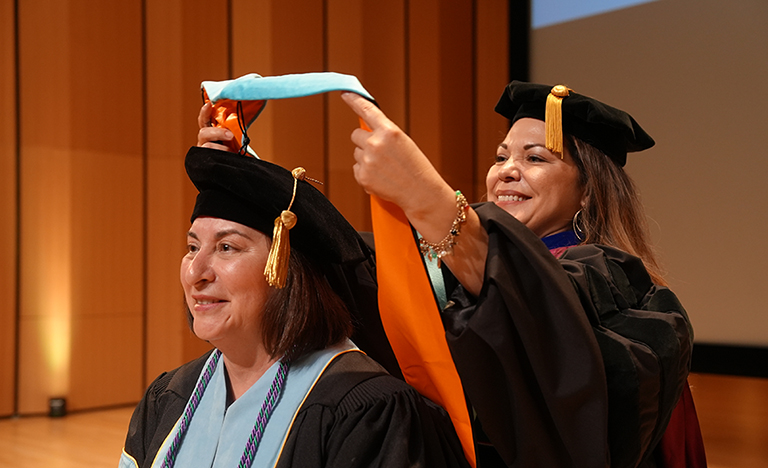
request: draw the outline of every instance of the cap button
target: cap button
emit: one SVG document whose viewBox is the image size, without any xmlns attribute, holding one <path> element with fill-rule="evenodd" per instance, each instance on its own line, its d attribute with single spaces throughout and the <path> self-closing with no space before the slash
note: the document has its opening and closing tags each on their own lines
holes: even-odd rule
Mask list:
<svg viewBox="0 0 768 468">
<path fill-rule="evenodd" d="M 557 97 L 563 98 L 568 96 L 570 91 L 570 89 L 563 85 L 557 85 L 552 88 L 551 93 L 552 94 Z"/>
<path fill-rule="evenodd" d="M 297 216 L 293 212 L 286 210 L 281 212 L 280 218 L 285 227 L 290 230 L 296 225 L 297 221 Z"/>
<path fill-rule="evenodd" d="M 295 179 L 300 180 L 304 180 L 306 172 L 305 168 L 301 167 L 297 167 L 291 171 L 292 174 Z"/>
</svg>

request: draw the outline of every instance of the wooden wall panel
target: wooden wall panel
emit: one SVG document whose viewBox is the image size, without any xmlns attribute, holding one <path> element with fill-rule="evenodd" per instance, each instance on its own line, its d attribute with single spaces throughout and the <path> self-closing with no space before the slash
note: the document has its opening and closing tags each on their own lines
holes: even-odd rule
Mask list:
<svg viewBox="0 0 768 468">
<path fill-rule="evenodd" d="M 247 74 L 254 73 L 264 76 L 275 75 L 273 61 L 274 51 L 272 39 L 273 30 L 272 17 L 274 0 L 232 0 L 232 79 Z M 272 103 L 268 105 L 248 132 L 251 139 L 251 145 L 260 157 L 270 160 L 275 153 L 274 142 L 274 114 L 272 110 Z"/>
<path fill-rule="evenodd" d="M 71 3 L 71 50 L 70 67 L 72 78 L 69 97 L 75 103 L 88 103 L 87 109 L 74 104 L 69 110 L 74 124 L 71 135 L 71 186 L 72 214 L 71 262 L 72 281 L 71 364 L 68 403 L 72 410 L 135 402 L 137 386 L 141 383 L 143 292 L 144 231 L 143 206 L 143 175 L 142 28 L 142 9 L 140 0 L 131 0 L 113 4 Z M 90 131 L 84 132 L 79 129 L 79 115 L 86 109 L 98 117 Z M 89 15 L 96 15 L 101 21 L 93 22 Z"/>
<path fill-rule="evenodd" d="M 340 99 L 340 93 L 331 93 L 326 97 L 327 123 L 327 153 L 328 169 L 325 193 L 347 220 L 358 229 L 371 229 L 366 222 L 370 216 L 368 197 L 355 181 L 352 169 L 354 161 L 352 153 L 354 148 L 350 139 L 351 132 L 359 125 L 357 115 Z M 365 0 L 346 0 L 328 3 L 326 28 L 327 50 L 327 70 L 358 76 L 364 86 L 368 85 L 363 72 L 366 53 L 364 46 L 365 28 L 363 20 Z"/>
<path fill-rule="evenodd" d="M 405 73 L 406 61 L 406 20 L 404 0 L 389 0 L 377 2 L 367 2 L 363 0 L 351 0 L 344 2 L 333 2 L 329 5 L 328 18 L 328 70 L 356 75 L 367 90 L 372 94 L 388 117 L 404 128 L 407 124 L 406 115 Z M 371 230 L 369 198 L 355 181 L 352 167 L 354 163 L 353 154 L 354 147 L 350 140 L 351 131 L 360 125 L 357 117 L 335 93 L 328 96 L 328 115 L 329 137 L 328 151 L 329 169 L 329 185 L 326 193 L 353 226 L 360 230 Z"/>
<path fill-rule="evenodd" d="M 19 6 L 19 42 L 21 130 L 21 202 L 22 244 L 21 259 L 19 412 L 45 412 L 46 398 L 67 393 L 69 389 L 71 294 L 71 154 L 65 148 L 71 145 L 72 116 L 69 109 L 71 80 L 69 57 L 71 46 L 67 28 L 71 20 L 67 6 L 36 2 Z M 50 70 L 59 70 L 53 87 L 48 79 Z"/>
<path fill-rule="evenodd" d="M 472 155 L 474 151 L 473 60 L 473 10 L 471 1 L 452 2 L 449 7 L 435 0 L 409 3 L 409 6 L 409 106 L 409 126 L 411 135 L 450 185 L 455 188 L 471 194 L 474 190 Z"/>
<path fill-rule="evenodd" d="M 140 374 L 141 339 L 140 321 L 142 305 L 141 265 L 143 244 L 141 124 L 141 9 L 138 1 L 109 5 L 40 1 L 20 3 L 21 147 L 22 252 L 21 351 L 19 412 L 25 413 L 46 411 L 48 397 L 66 395 L 71 409 L 133 401 Z M 96 401 L 90 398 L 93 387 L 99 387 L 102 397 Z M 124 336 L 118 343 L 104 341 L 102 336 Z M 111 366 L 112 362 L 135 363 L 131 365 Z"/>
<path fill-rule="evenodd" d="M 440 32 L 439 17 L 440 2 L 436 0 L 427 0 L 420 2 L 408 2 L 408 27 L 406 64 L 407 68 L 407 131 L 440 172 L 441 141 L 439 128 L 441 119 L 440 93 L 438 71 L 440 67 Z"/>
<path fill-rule="evenodd" d="M 184 159 L 186 152 L 196 141 L 198 111 L 201 105 L 200 84 L 202 80 L 220 80 L 228 77 L 227 2 L 178 1 L 148 2 L 146 13 L 146 78 L 147 192 L 147 259 L 146 270 L 147 292 L 146 353 L 147 359 L 144 386 L 158 375 L 200 355 L 211 347 L 193 335 L 188 326 L 179 276 L 179 265 L 185 250 L 186 233 L 196 191 L 185 174 Z"/>
<path fill-rule="evenodd" d="M 182 62 L 179 91 L 183 97 L 181 112 L 184 146 L 180 161 L 182 161 L 187 149 L 196 143 L 197 125 L 197 116 L 202 103 L 200 91 L 200 83 L 205 80 L 222 80 L 230 78 L 230 49 L 228 27 L 228 0 L 185 0 L 181 9 L 182 19 L 182 48 L 179 52 Z M 188 361 L 199 356 L 211 347 L 190 333 L 184 332 L 182 336 L 183 346 L 183 361 Z M 197 192 L 184 174 L 183 213 L 184 224 L 181 233 L 183 242 L 187 241 L 185 235 L 189 227 L 189 219 Z M 180 257 L 174 266 L 174 272 L 178 276 Z"/>
<path fill-rule="evenodd" d="M 15 25 L 14 2 L 5 0 L 0 3 L 0 95 L 4 96 L 6 112 L 0 113 L 0 141 L 5 142 L 0 149 L 0 217 L 4 220 L 0 229 L 0 279 L 0 297 L 4 298 L 4 307 L 0 308 L 0 418 L 14 413 L 16 345 L 16 318 L 17 306 L 16 297 L 17 275 L 16 269 L 17 225 L 17 189 L 16 172 L 17 164 L 16 127 L 17 108 L 16 104 Z"/>
<path fill-rule="evenodd" d="M 297 99 L 290 99 L 271 102 L 264 111 L 273 113 L 273 137 L 274 153 L 262 156 L 289 169 L 299 166 L 305 167 L 308 176 L 321 180 L 327 180 L 327 174 L 324 154 L 325 148 L 325 125 L 324 96 L 316 95 Z M 323 71 L 325 63 L 324 58 L 324 0 L 304 0 L 300 3 L 276 1 L 272 4 L 272 38 L 272 73 L 278 75 L 284 74 Z M 324 187 L 320 185 L 319 190 L 324 191 Z"/>
<path fill-rule="evenodd" d="M 326 181 L 325 194 L 351 224 L 358 229 L 366 229 L 365 221 L 369 216 L 370 209 L 366 209 L 369 204 L 364 191 L 357 185 L 352 169 L 354 161 L 352 154 L 354 147 L 349 137 L 352 131 L 359 125 L 357 117 L 341 99 L 339 93 L 331 93 L 325 98 L 327 114 L 327 150 L 328 170 Z M 347 0 L 328 3 L 326 28 L 327 70 L 357 76 L 366 87 L 363 71 L 364 54 L 363 47 L 363 38 L 366 32 L 362 20 L 365 1 L 360 0 Z"/>
<path fill-rule="evenodd" d="M 506 26 L 509 13 L 508 0 L 484 0 L 475 2 L 475 40 L 474 59 L 475 67 L 474 106 L 476 139 L 474 149 L 474 156 L 475 189 L 472 195 L 473 201 L 482 201 L 486 199 L 485 177 L 489 168 L 493 163 L 497 146 L 503 139 L 508 129 L 508 121 L 493 110 L 509 80 L 508 76 L 509 64 L 509 32 Z"/>
<path fill-rule="evenodd" d="M 363 2 L 362 21 L 363 68 L 361 76 L 364 86 L 374 95 L 382 109 L 391 120 L 405 130 L 409 130 L 408 109 L 408 41 L 412 33 L 408 30 L 406 0 L 384 0 L 377 2 Z"/>
<path fill-rule="evenodd" d="M 450 3 L 453 8 L 445 8 L 445 4 L 441 4 L 440 12 L 439 51 L 440 61 L 435 80 L 439 88 L 439 104 L 438 115 L 440 126 L 440 153 L 436 163 L 438 168 L 451 186 L 470 194 L 474 192 L 473 167 L 475 117 L 474 108 L 475 77 L 473 56 L 474 52 L 474 17 L 472 0 L 463 0 Z"/>
<path fill-rule="evenodd" d="M 179 366 L 183 361 L 183 336 L 187 330 L 178 271 L 180 260 L 185 250 L 185 232 L 189 223 L 185 217 L 184 186 L 187 180 L 183 167 L 183 152 L 192 144 L 190 132 L 183 129 L 194 126 L 194 116 L 183 115 L 185 97 L 191 100 L 191 90 L 182 90 L 182 0 L 147 3 L 145 16 L 146 26 L 146 146 L 147 156 L 146 179 L 146 236 L 147 244 L 146 267 L 146 370 L 140 391 L 159 374 Z"/>
</svg>

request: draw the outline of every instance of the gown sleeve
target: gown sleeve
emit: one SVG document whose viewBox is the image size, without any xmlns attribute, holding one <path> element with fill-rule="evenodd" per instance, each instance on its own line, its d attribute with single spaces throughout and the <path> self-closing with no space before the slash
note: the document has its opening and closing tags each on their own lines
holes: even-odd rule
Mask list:
<svg viewBox="0 0 768 468">
<path fill-rule="evenodd" d="M 300 410 L 281 455 L 277 468 L 300 467 L 304 468 L 321 467 L 355 468 L 370 467 L 431 467 L 464 468 L 469 467 L 449 418 L 442 408 L 421 397 L 415 390 L 402 381 L 382 372 L 381 368 L 367 357 L 359 353 L 347 353 L 329 369 Z"/>
<path fill-rule="evenodd" d="M 609 437 L 613 466 L 635 466 L 638 460 L 649 461 L 664 434 L 673 412 L 685 387 L 691 360 L 693 332 L 686 312 L 675 295 L 668 288 L 654 285 L 640 259 L 619 250 L 604 246 L 589 245 L 570 249 L 560 260 L 578 292 L 600 346 L 606 371 L 609 394 Z"/>
<path fill-rule="evenodd" d="M 670 290 L 654 286 L 640 260 L 613 249 L 594 246 L 572 247 L 563 259 L 557 261 L 531 231 L 492 203 L 475 207 L 490 240 L 483 289 L 475 299 L 458 287 L 443 315 L 447 341 L 468 397 L 485 433 L 508 466 L 595 467 L 639 466 L 650 457 L 682 390 L 690 358 L 690 328 L 684 311 Z"/>
<path fill-rule="evenodd" d="M 158 450 L 184 410 L 188 398 L 194 388 L 198 376 L 208 357 L 208 353 L 200 358 L 172 371 L 163 373 L 152 382 L 147 389 L 144 396 L 135 409 L 130 421 L 124 447 L 124 453 L 134 459 L 139 468 L 149 467 L 154 459 Z"/>
</svg>

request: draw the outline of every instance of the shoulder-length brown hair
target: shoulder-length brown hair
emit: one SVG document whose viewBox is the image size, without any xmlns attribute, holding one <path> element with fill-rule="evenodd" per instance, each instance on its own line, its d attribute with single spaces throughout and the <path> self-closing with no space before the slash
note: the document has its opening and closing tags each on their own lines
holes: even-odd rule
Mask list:
<svg viewBox="0 0 768 468">
<path fill-rule="evenodd" d="M 617 164 L 597 148 L 575 137 L 567 138 L 569 150 L 579 170 L 580 180 L 585 189 L 584 198 L 585 203 L 580 216 L 579 227 L 584 231 L 582 243 L 588 244 L 592 243 L 612 246 L 634 255 L 642 260 L 655 284 L 666 285 L 655 251 L 650 244 L 646 216 L 635 185 L 627 173 Z"/>
<path fill-rule="evenodd" d="M 309 352 L 326 348 L 336 344 L 351 336 L 353 327 L 349 311 L 345 303 L 333 289 L 323 273 L 315 264 L 299 251 L 291 249 L 285 288 L 271 288 L 261 315 L 262 342 L 267 352 L 274 358 L 296 359 Z M 190 328 L 194 332 L 193 321 L 194 319 L 187 306 L 187 316 Z"/>
<path fill-rule="evenodd" d="M 286 356 L 290 359 L 297 358 L 308 352 L 325 348 L 338 343 L 351 336 L 353 329 L 349 311 L 345 303 L 333 289 L 323 273 L 312 261 L 295 249 L 291 249 L 286 285 L 283 289 L 273 288 L 265 304 L 262 319 L 263 340 L 265 348 L 272 357 Z"/>
</svg>

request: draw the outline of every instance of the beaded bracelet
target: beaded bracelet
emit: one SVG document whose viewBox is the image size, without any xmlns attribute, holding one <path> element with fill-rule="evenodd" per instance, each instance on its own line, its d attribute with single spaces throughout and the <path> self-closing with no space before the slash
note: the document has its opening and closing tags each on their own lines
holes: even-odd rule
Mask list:
<svg viewBox="0 0 768 468">
<path fill-rule="evenodd" d="M 431 243 L 425 240 L 423 237 L 419 239 L 419 246 L 420 252 L 430 260 L 437 259 L 437 265 L 440 269 L 442 257 L 453 254 L 453 247 L 457 244 L 457 238 L 460 233 L 461 227 L 466 221 L 467 217 L 466 213 L 469 208 L 466 198 L 460 191 L 455 191 L 457 212 L 456 218 L 453 221 L 450 231 L 442 240 L 436 243 Z"/>
</svg>

